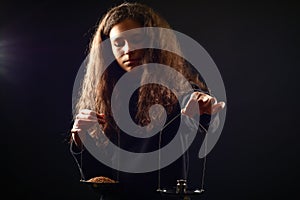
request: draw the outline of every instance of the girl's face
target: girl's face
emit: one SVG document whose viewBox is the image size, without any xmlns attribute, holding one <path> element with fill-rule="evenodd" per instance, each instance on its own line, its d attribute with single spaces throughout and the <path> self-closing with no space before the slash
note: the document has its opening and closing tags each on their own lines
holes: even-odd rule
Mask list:
<svg viewBox="0 0 300 200">
<path fill-rule="evenodd" d="M 110 39 L 113 53 L 117 61 L 121 68 L 128 72 L 135 67 L 142 64 L 142 61 L 144 53 L 142 49 L 141 49 L 144 43 L 144 37 L 141 30 L 132 30 L 128 33 L 122 33 L 125 31 L 132 29 L 140 28 L 142 27 L 139 23 L 135 21 L 130 19 L 126 19 L 112 27 L 112 28 L 109 34 Z"/>
</svg>

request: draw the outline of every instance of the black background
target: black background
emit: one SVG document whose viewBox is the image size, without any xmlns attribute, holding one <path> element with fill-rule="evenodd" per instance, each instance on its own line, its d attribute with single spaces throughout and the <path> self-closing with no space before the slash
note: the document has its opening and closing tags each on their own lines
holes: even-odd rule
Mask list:
<svg viewBox="0 0 300 200">
<path fill-rule="evenodd" d="M 217 144 L 208 156 L 204 199 L 291 199 L 291 194 L 298 195 L 299 181 L 299 132 L 298 118 L 299 106 L 297 98 L 299 90 L 298 78 L 299 64 L 297 59 L 299 39 L 297 4 L 293 2 L 262 1 L 255 3 L 251 1 L 224 1 L 204 0 L 195 2 L 191 0 L 179 1 L 145 1 L 147 4 L 166 18 L 174 29 L 190 36 L 200 43 L 212 57 L 219 69 L 226 87 L 227 99 L 227 117 L 222 134 Z M 0 117 L 1 149 L 0 153 L 1 167 L 1 193 L 9 195 L 8 199 L 99 199 L 96 195 L 79 183 L 80 176 L 65 140 L 66 133 L 70 127 L 72 102 L 72 89 L 77 71 L 86 55 L 90 38 L 99 19 L 106 10 L 122 1 L 48 1 L 0 1 L 0 84 L 1 98 Z"/>
</svg>

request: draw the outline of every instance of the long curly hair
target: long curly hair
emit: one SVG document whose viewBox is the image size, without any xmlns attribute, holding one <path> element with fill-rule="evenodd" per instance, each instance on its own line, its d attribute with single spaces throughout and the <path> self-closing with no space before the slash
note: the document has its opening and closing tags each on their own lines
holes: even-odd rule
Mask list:
<svg viewBox="0 0 300 200">
<path fill-rule="evenodd" d="M 130 19 L 136 21 L 143 27 L 158 27 L 167 29 L 171 29 L 170 25 L 161 16 L 148 6 L 138 3 L 130 3 L 126 2 L 110 9 L 103 17 L 100 21 L 96 32 L 90 44 L 88 59 L 86 67 L 86 72 L 83 80 L 79 98 L 75 108 L 74 113 L 78 113 L 80 109 L 89 109 L 94 110 L 99 113 L 103 113 L 109 123 L 103 126 L 104 133 L 111 133 L 119 130 L 112 117 L 111 104 L 111 98 L 114 87 L 121 76 L 125 73 L 117 63 L 116 61 L 112 62 L 106 69 L 104 67 L 107 61 L 105 57 L 108 55 L 103 49 L 100 44 L 109 37 L 112 27 L 126 19 Z M 136 114 L 134 118 L 136 123 L 141 126 L 145 126 L 149 124 L 151 120 L 148 113 L 150 107 L 154 104 L 159 104 L 165 107 L 168 114 L 173 112 L 178 101 L 177 98 L 170 89 L 156 84 L 148 84 L 140 87 L 138 93 Z M 181 57 L 168 51 L 156 49 L 147 49 L 144 61 L 146 63 L 160 63 L 171 67 L 183 75 L 186 79 L 195 83 L 202 90 L 207 91 L 207 87 L 198 74 L 194 73 L 191 66 Z M 164 42 L 166 38 L 160 35 L 155 40 L 161 42 L 160 46 L 163 48 L 167 46 L 173 49 L 180 49 L 178 42 Z M 167 74 L 163 75 L 179 88 L 187 87 L 179 81 L 174 79 Z M 155 116 L 160 119 L 162 113 L 157 113 Z M 147 70 L 143 73 L 147 77 Z M 171 35 L 175 40 L 175 35 Z M 109 52 L 110 56 L 113 54 Z"/>
</svg>

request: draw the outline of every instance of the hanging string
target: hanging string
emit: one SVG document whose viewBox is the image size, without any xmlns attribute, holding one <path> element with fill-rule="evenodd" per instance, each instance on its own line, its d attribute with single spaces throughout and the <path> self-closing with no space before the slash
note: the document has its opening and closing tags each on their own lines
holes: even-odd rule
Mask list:
<svg viewBox="0 0 300 200">
<path fill-rule="evenodd" d="M 201 191 L 204 191 L 204 187 L 205 177 L 206 168 L 207 156 L 206 158 L 207 152 L 207 141 L 208 139 L 207 138 L 209 137 L 205 136 L 204 141 L 204 147 L 205 155 L 203 161 L 202 177 L 201 180 Z M 208 134 L 207 128 L 206 130 L 199 122 L 199 124 L 200 126 L 205 133 L 205 135 Z"/>
<path fill-rule="evenodd" d="M 71 141 L 70 147 L 70 151 L 76 163 L 79 170 L 81 176 L 81 180 L 85 180 L 85 177 L 83 173 L 82 166 L 82 159 L 83 161 L 82 157 L 82 154 L 84 149 L 83 149 L 79 152 L 77 153 L 73 151 L 73 143 L 75 142 Z M 76 157 L 76 155 L 80 155 L 80 164 L 78 161 Z"/>
<path fill-rule="evenodd" d="M 119 130 L 117 134 L 118 138 L 118 142 L 117 140 L 118 144 L 118 148 L 117 159 L 117 175 L 116 179 L 118 183 L 119 181 L 119 176 L 120 162 L 120 132 Z"/>
<path fill-rule="evenodd" d="M 158 153 L 159 151 L 158 160 L 158 170 L 159 168 L 158 173 L 158 190 L 161 190 L 160 186 L 161 188 L 161 138 L 163 129 L 167 127 L 170 124 L 176 119 L 180 116 L 181 116 L 181 113 L 179 113 L 164 126 L 163 127 L 160 131 L 159 136 L 159 149 Z"/>
<path fill-rule="evenodd" d="M 186 152 L 185 155 L 185 179 L 187 179 L 189 172 L 189 149 L 187 148 Z M 186 147 L 188 147 L 188 140 L 187 138 L 188 136 L 187 134 L 185 139 L 186 143 L 185 142 Z"/>
<path fill-rule="evenodd" d="M 177 118 L 182 115 L 179 113 L 172 119 L 160 130 L 159 139 L 159 145 L 158 166 L 158 187 L 157 191 L 161 191 L 161 141 L 161 137 L 163 129 L 167 127 L 170 124 Z M 207 160 L 206 156 L 207 150 L 207 137 L 205 137 L 204 142 L 205 157 L 204 157 L 203 161 L 203 165 L 201 181 L 201 191 L 204 191 L 204 187 L 206 168 L 206 164 Z M 189 167 L 189 154 L 187 149 L 185 164 L 184 168 L 185 167 L 184 171 L 186 178 L 188 177 Z M 199 123 L 199 125 L 206 135 L 209 132 Z M 186 144 L 187 146 L 187 143 Z"/>
<path fill-rule="evenodd" d="M 159 168 L 158 173 L 158 190 L 161 190 L 160 185 L 161 187 L 161 181 L 160 176 L 161 170 L 160 172 L 161 164 L 160 166 L 161 160 L 161 156 L 160 152 L 161 148 L 161 139 L 162 131 L 160 131 L 159 136 L 159 141 L 158 145 L 159 143 L 158 150 L 159 148 L 158 163 L 158 170 Z"/>
</svg>

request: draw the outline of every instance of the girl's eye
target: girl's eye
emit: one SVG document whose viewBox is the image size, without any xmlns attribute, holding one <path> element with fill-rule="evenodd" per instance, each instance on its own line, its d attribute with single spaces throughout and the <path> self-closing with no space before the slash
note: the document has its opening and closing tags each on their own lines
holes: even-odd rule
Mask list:
<svg viewBox="0 0 300 200">
<path fill-rule="evenodd" d="M 141 35 L 137 35 L 133 37 L 132 36 L 131 41 L 132 43 L 137 44 L 141 43 L 143 40 L 143 36 Z"/>
<path fill-rule="evenodd" d="M 117 47 L 123 47 L 125 44 L 125 40 L 121 39 L 116 39 L 114 42 L 114 46 Z"/>
</svg>

